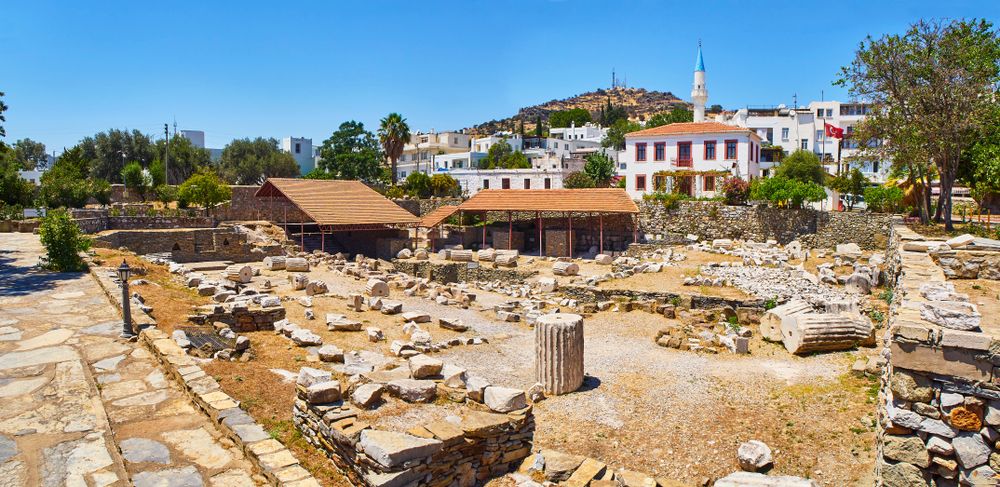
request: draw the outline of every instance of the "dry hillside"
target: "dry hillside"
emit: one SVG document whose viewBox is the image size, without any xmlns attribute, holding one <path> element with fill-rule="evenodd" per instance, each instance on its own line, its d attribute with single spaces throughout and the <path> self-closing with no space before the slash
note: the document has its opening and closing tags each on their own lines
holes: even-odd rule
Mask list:
<svg viewBox="0 0 1000 487">
<path fill-rule="evenodd" d="M 489 134 L 501 130 L 515 130 L 519 121 L 523 121 L 527 132 L 533 131 L 536 119 L 540 116 L 546 122 L 550 114 L 559 111 L 577 108 L 583 108 L 591 112 L 592 117 L 596 120 L 599 110 L 606 105 L 609 98 L 614 105 L 625 107 L 630 119 L 639 121 L 644 120 L 657 113 L 667 111 L 676 106 L 690 107 L 690 103 L 682 100 L 670 92 L 651 91 L 641 88 L 600 89 L 559 100 L 552 100 L 537 105 L 521 108 L 516 115 L 500 120 L 494 120 L 477 125 L 469 129 L 474 134 Z"/>
</svg>

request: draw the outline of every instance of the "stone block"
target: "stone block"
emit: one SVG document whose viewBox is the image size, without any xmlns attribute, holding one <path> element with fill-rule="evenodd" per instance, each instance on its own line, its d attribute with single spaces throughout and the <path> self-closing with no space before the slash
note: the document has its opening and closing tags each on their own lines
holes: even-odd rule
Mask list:
<svg viewBox="0 0 1000 487">
<path fill-rule="evenodd" d="M 367 456 L 380 465 L 387 468 L 399 467 L 409 461 L 430 457 L 442 449 L 443 443 L 437 440 L 416 437 L 409 434 L 369 429 L 363 431 L 360 436 L 359 447 Z"/>
</svg>

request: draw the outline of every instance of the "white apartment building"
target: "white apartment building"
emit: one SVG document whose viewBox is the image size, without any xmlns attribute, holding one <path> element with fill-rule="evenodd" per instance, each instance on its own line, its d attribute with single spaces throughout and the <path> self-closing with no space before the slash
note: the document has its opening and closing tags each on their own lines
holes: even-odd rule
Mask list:
<svg viewBox="0 0 1000 487">
<path fill-rule="evenodd" d="M 490 170 L 468 169 L 458 169 L 447 172 L 457 180 L 464 195 L 471 196 L 484 189 L 561 189 L 564 178 L 570 171 L 558 169 L 554 170 L 533 168 L 529 169 L 494 169 Z"/>
<path fill-rule="evenodd" d="M 600 143 L 607 134 L 608 129 L 596 124 L 589 122 L 582 126 L 576 126 L 574 122 L 570 127 L 558 128 L 552 128 L 549 130 L 551 138 L 562 140 L 576 140 Z"/>
<path fill-rule="evenodd" d="M 313 150 L 312 140 L 308 138 L 286 137 L 281 139 L 281 150 L 291 154 L 299 166 L 300 174 L 304 175 L 313 170 L 316 166 L 316 161 Z"/>
<path fill-rule="evenodd" d="M 884 183 L 891 165 L 882 161 L 868 161 L 858 160 L 858 141 L 851 138 L 854 126 L 869 113 L 869 106 L 861 103 L 847 103 L 836 101 L 810 102 L 806 107 L 791 108 L 780 105 L 768 108 L 743 108 L 731 115 L 716 119 L 725 123 L 754 130 L 768 145 L 781 147 L 784 152 L 790 153 L 800 149 L 815 153 L 823 160 L 828 172 L 836 175 L 838 158 L 842 169 L 858 168 L 871 180 Z M 844 129 L 845 137 L 841 144 L 837 139 L 825 136 L 824 124 Z M 763 174 L 767 177 L 775 163 L 766 156 L 761 163 Z"/>
<path fill-rule="evenodd" d="M 428 133 L 417 132 L 411 135 L 410 142 L 405 145 L 403 153 L 397 163 L 397 177 L 400 181 L 405 180 L 406 176 L 417 171 L 428 173 L 433 172 L 434 168 L 440 166 L 437 162 L 438 157 L 459 153 L 469 153 L 472 139 L 470 135 L 459 132 L 437 132 L 433 130 Z M 449 163 L 454 160 L 446 157 Z"/>
<path fill-rule="evenodd" d="M 642 130 L 626 134 L 626 149 L 619 165 L 619 174 L 626 179 L 626 190 L 634 199 L 655 191 L 679 191 L 695 197 L 714 197 L 724 175 L 731 175 L 748 180 L 760 176 L 761 137 L 755 132 L 745 128 L 710 121 L 700 122 L 676 123 Z"/>
<path fill-rule="evenodd" d="M 194 147 L 199 148 L 205 148 L 205 132 L 200 130 L 181 130 L 180 132 L 183 137 L 188 139 Z"/>
</svg>

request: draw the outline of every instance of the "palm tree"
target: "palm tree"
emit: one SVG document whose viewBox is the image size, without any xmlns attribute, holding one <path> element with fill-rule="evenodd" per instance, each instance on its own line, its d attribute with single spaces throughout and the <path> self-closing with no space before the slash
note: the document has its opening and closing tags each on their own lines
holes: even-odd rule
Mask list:
<svg viewBox="0 0 1000 487">
<path fill-rule="evenodd" d="M 394 186 L 397 182 L 397 160 L 402 155 L 405 145 L 410 139 L 410 130 L 405 119 L 399 114 L 394 112 L 381 119 L 380 127 L 378 131 L 379 140 L 386 155 L 391 160 L 391 181 Z"/>
</svg>

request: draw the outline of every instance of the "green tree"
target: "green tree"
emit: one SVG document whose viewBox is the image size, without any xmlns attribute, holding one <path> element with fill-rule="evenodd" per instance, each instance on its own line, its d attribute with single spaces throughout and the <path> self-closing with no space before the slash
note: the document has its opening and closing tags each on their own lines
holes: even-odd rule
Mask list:
<svg viewBox="0 0 1000 487">
<path fill-rule="evenodd" d="M 20 161 L 17 160 L 13 150 L 4 146 L 0 146 L 0 208 L 7 206 L 25 206 L 30 204 L 34 193 L 34 187 L 30 182 L 22 178 L 18 172 L 22 167 Z"/>
<path fill-rule="evenodd" d="M 569 173 L 563 181 L 563 187 L 567 189 L 594 188 L 595 186 L 595 181 L 587 173 L 580 171 Z"/>
<path fill-rule="evenodd" d="M 908 172 L 922 178 L 923 197 L 919 199 L 921 220 L 929 221 L 930 180 L 927 166 L 933 163 L 939 175 L 941 188 L 935 220 L 945 219 L 946 229 L 952 230 L 951 199 L 952 188 L 959 172 L 963 152 L 971 146 L 989 120 L 996 97 L 996 87 L 1000 79 L 1000 37 L 987 20 L 919 21 L 902 34 L 890 34 L 874 40 L 870 35 L 861 44 L 851 64 L 842 68 L 837 84 L 848 87 L 850 96 L 872 103 L 871 114 L 855 125 L 855 134 L 862 142 L 862 155 L 910 166 Z"/>
<path fill-rule="evenodd" d="M 180 185 L 177 196 L 179 201 L 196 204 L 209 210 L 222 203 L 232 198 L 232 190 L 215 172 L 207 168 L 202 168 Z"/>
<path fill-rule="evenodd" d="M 645 123 L 645 128 L 651 128 L 670 124 L 674 123 L 691 122 L 693 121 L 693 112 L 683 107 L 676 107 L 668 112 L 661 112 L 654 115 Z"/>
<path fill-rule="evenodd" d="M 904 196 L 904 192 L 901 188 L 894 186 L 873 186 L 865 188 L 864 193 L 867 208 L 869 211 L 887 213 L 894 213 L 898 210 Z"/>
<path fill-rule="evenodd" d="M 5 95 L 5 92 L 0 92 L 0 137 L 5 137 L 6 135 L 5 129 L 3 125 L 6 121 L 4 113 L 9 107 L 4 103 L 2 99 Z M 2 141 L 0 141 L 0 146 L 4 145 Z"/>
<path fill-rule="evenodd" d="M 609 186 L 611 179 L 616 175 L 616 162 L 603 152 L 594 152 L 586 156 L 586 162 L 584 166 L 584 171 L 593 181 L 596 187 L 604 188 Z"/>
<path fill-rule="evenodd" d="M 181 135 L 175 135 L 170 139 L 169 148 L 169 158 L 166 162 L 165 167 L 169 172 L 169 179 L 163 171 L 164 182 L 158 184 L 179 184 L 187 179 L 201 167 L 206 167 L 212 164 L 210 153 L 207 149 L 197 147 L 187 138 Z M 155 142 L 155 158 L 162 160 L 167 150 L 166 140 L 160 139 Z"/>
<path fill-rule="evenodd" d="M 47 171 L 42 175 L 38 192 L 39 201 L 47 208 L 58 208 L 62 207 L 77 208 L 84 206 L 89 198 L 93 197 L 103 204 L 107 204 L 110 198 L 110 184 L 104 179 L 89 177 L 91 161 L 88 159 L 82 146 L 78 145 L 65 151 Z"/>
<path fill-rule="evenodd" d="M 15 142 L 13 146 L 14 156 L 23 170 L 45 169 L 47 164 L 47 157 L 45 144 L 25 138 Z"/>
<path fill-rule="evenodd" d="M 151 186 L 155 188 L 166 184 L 166 170 L 164 162 L 160 159 L 156 157 L 150 165 L 147 170 L 150 180 Z"/>
<path fill-rule="evenodd" d="M 85 270 L 86 266 L 80 254 L 90 248 L 91 240 L 83 234 L 75 221 L 71 219 L 65 210 L 50 210 L 42 220 L 39 229 L 40 240 L 46 250 L 48 267 L 53 270 L 64 272 Z"/>
<path fill-rule="evenodd" d="M 620 120 L 628 120 L 628 114 L 625 108 L 613 104 L 609 95 L 607 99 L 606 105 L 599 110 L 598 117 L 599 123 L 603 126 L 610 127 Z"/>
<path fill-rule="evenodd" d="M 408 175 L 403 185 L 403 189 L 412 196 L 420 198 L 427 198 L 432 194 L 431 177 L 425 173 L 416 171 Z"/>
<path fill-rule="evenodd" d="M 575 126 L 582 126 L 592 121 L 591 115 L 589 111 L 583 108 L 574 108 L 569 110 L 558 111 L 550 114 L 548 119 L 550 127 L 555 128 L 562 128 L 569 127 L 575 124 Z"/>
<path fill-rule="evenodd" d="M 436 174 L 431 177 L 430 183 L 432 191 L 435 196 L 444 197 L 458 196 L 460 193 L 460 186 L 457 180 L 448 174 Z"/>
<path fill-rule="evenodd" d="M 299 166 L 291 154 L 280 150 L 277 139 L 259 137 L 254 139 L 247 138 L 234 140 L 224 147 L 218 163 L 218 167 L 222 177 L 231 184 L 259 184 L 268 178 L 274 177 L 279 178 L 299 176 Z"/>
<path fill-rule="evenodd" d="M 480 169 L 521 169 L 530 168 L 531 165 L 526 156 L 521 151 L 514 151 L 511 145 L 504 138 L 496 143 L 490 146 L 486 156 L 478 162 Z"/>
<path fill-rule="evenodd" d="M 541 115 L 537 115 L 535 122 L 535 136 L 539 138 L 544 136 L 544 126 Z"/>
<path fill-rule="evenodd" d="M 370 185 L 383 184 L 387 179 L 382 167 L 382 163 L 385 159 L 378 140 L 371 132 L 365 130 L 364 126 L 361 122 L 349 121 L 341 124 L 337 130 L 322 145 L 319 152 L 320 156 L 319 167 L 323 169 L 330 174 L 331 179 L 352 180 L 360 180 Z"/>
<path fill-rule="evenodd" d="M 720 113 L 723 111 L 723 107 L 721 105 L 717 104 L 713 104 L 708 108 L 707 112 L 715 114 Z"/>
<path fill-rule="evenodd" d="M 863 195 L 865 188 L 869 183 L 868 179 L 864 176 L 858 168 L 854 168 L 845 174 L 838 175 L 830 180 L 829 186 L 843 195 L 851 195 L 855 198 L 847 198 L 848 208 L 849 211 L 853 210 L 853 207 L 858 196 Z"/>
<path fill-rule="evenodd" d="M 381 119 L 378 135 L 382 149 L 385 154 L 390 160 L 390 167 L 391 169 L 390 180 L 392 184 L 396 184 L 397 180 L 397 161 L 403 152 L 405 144 L 409 142 L 411 136 L 410 129 L 405 120 L 400 114 L 394 112 Z"/>
<path fill-rule="evenodd" d="M 770 178 L 757 178 L 750 184 L 750 195 L 753 200 L 767 201 L 776 206 L 780 207 L 801 208 L 804 202 L 817 202 L 825 199 L 826 193 L 822 186 L 810 181 L 803 181 L 780 176 L 775 176 Z"/>
<path fill-rule="evenodd" d="M 147 167 L 157 155 L 151 138 L 137 130 L 126 130 L 112 129 L 83 139 L 79 144 L 90 166 L 90 176 L 118 183 L 122 182 L 122 170 L 128 161 L 138 161 L 142 167 Z"/>
<path fill-rule="evenodd" d="M 323 169 L 318 167 L 316 167 L 302 177 L 305 179 L 311 179 L 328 180 L 333 179 L 332 175 Z"/>
<path fill-rule="evenodd" d="M 138 196 L 144 201 L 152 183 L 151 179 L 137 160 L 126 165 L 122 170 L 122 177 L 127 191 Z"/>
<path fill-rule="evenodd" d="M 630 122 L 626 119 L 620 119 L 608 128 L 607 134 L 602 141 L 601 146 L 607 148 L 611 148 L 620 151 L 625 149 L 625 134 L 643 129 L 640 125 L 634 122 Z"/>
<path fill-rule="evenodd" d="M 803 182 L 810 182 L 823 186 L 825 183 L 826 177 L 826 173 L 817 155 L 811 152 L 801 149 L 784 158 L 775 170 L 775 175 Z"/>
</svg>

